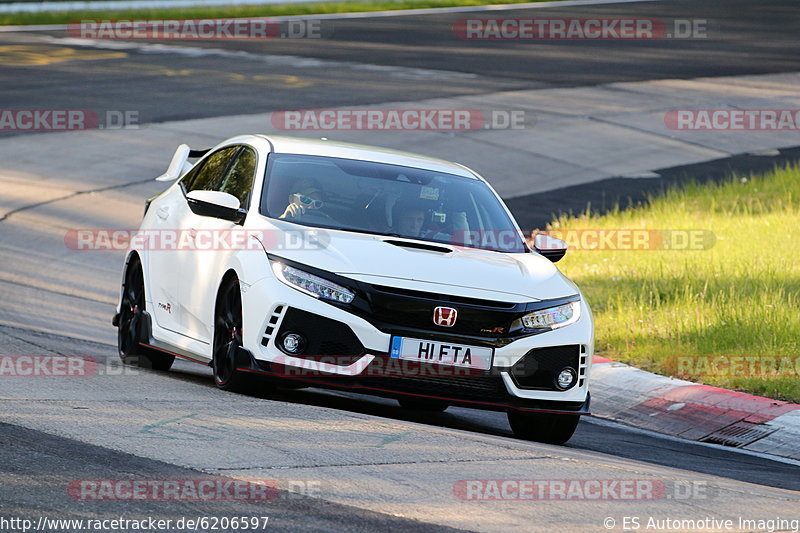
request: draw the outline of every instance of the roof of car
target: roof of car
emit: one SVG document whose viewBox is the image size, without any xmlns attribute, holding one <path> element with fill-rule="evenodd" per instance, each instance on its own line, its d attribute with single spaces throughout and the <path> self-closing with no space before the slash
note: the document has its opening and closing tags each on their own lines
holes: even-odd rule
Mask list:
<svg viewBox="0 0 800 533">
<path fill-rule="evenodd" d="M 313 155 L 370 161 L 418 168 L 478 179 L 477 175 L 464 166 L 449 161 L 406 152 L 371 146 L 333 141 L 322 139 L 312 139 L 283 136 L 263 135 L 272 145 L 275 153 L 281 153 Z"/>
</svg>

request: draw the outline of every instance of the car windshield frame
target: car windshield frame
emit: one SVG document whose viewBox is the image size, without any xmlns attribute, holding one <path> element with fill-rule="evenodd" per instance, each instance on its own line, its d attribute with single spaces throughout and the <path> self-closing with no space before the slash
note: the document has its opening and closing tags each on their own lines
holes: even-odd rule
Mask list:
<svg viewBox="0 0 800 533">
<path fill-rule="evenodd" d="M 264 217 L 310 228 L 327 229 L 397 238 L 411 239 L 429 243 L 507 253 L 528 253 L 530 249 L 514 220 L 501 200 L 483 180 L 425 168 L 378 161 L 306 154 L 271 152 L 267 159 L 258 211 Z M 304 209 L 302 215 L 287 214 L 291 196 L 303 193 L 293 192 L 299 182 L 305 183 L 306 190 L 327 192 L 323 207 L 316 213 Z M 361 205 L 367 213 L 374 202 L 379 206 L 372 215 L 387 226 L 374 227 L 344 222 L 328 215 L 327 211 L 362 214 Z M 423 213 L 423 231 L 417 235 L 394 229 L 402 224 L 396 218 L 402 218 L 403 209 Z M 304 172 L 276 170 L 276 165 L 282 163 L 290 165 L 327 166 L 341 175 L 329 176 Z M 355 194 L 349 208 L 342 201 Z M 493 221 L 490 227 L 485 226 L 486 221 Z M 442 231 L 435 230 L 438 222 Z"/>
</svg>

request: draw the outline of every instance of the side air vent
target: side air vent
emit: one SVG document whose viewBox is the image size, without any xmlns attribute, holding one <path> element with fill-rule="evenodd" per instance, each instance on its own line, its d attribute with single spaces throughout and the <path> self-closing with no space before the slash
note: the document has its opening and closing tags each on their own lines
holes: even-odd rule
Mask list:
<svg viewBox="0 0 800 533">
<path fill-rule="evenodd" d="M 586 345 L 580 345 L 579 370 L 579 380 L 578 387 L 582 387 L 585 383 L 587 366 L 587 352 Z"/>
<path fill-rule="evenodd" d="M 273 311 L 270 317 L 264 334 L 261 343 L 264 346 L 268 346 L 269 342 L 272 337 L 284 310 L 284 306 L 278 304 Z"/>
</svg>

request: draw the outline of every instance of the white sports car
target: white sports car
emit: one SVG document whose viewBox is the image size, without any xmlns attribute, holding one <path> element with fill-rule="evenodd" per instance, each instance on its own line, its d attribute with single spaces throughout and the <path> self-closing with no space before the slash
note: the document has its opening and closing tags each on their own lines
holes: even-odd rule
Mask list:
<svg viewBox="0 0 800 533">
<path fill-rule="evenodd" d="M 181 144 L 161 181 L 175 181 L 162 193 L 146 201 L 145 215 L 125 260 L 120 303 L 114 321 L 122 360 L 166 371 L 177 357 L 212 366 L 216 386 L 229 391 L 255 386 L 324 387 L 395 398 L 407 409 L 440 411 L 454 405 L 507 412 L 512 430 L 521 438 L 553 443 L 567 442 L 589 405 L 588 379 L 592 360 L 594 336 L 591 312 L 577 287 L 553 265 L 567 251 L 565 243 L 539 234 L 530 247 L 505 205 L 484 179 L 464 166 L 428 157 L 365 146 L 276 136 L 246 135 L 228 139 L 212 149 L 195 151 Z"/>
</svg>

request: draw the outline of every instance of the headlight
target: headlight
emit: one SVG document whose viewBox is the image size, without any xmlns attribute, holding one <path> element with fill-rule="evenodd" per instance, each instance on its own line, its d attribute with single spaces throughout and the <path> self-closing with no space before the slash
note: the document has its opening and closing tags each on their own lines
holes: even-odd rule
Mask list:
<svg viewBox="0 0 800 533">
<path fill-rule="evenodd" d="M 535 311 L 522 317 L 522 322 L 525 328 L 530 329 L 555 329 L 569 325 L 577 321 L 580 316 L 580 300 L 555 307 Z"/>
<path fill-rule="evenodd" d="M 355 296 L 353 292 L 344 287 L 322 278 L 304 271 L 284 264 L 276 261 L 272 263 L 272 269 L 278 279 L 284 283 L 309 295 L 319 298 L 348 304 L 352 302 Z"/>
</svg>

